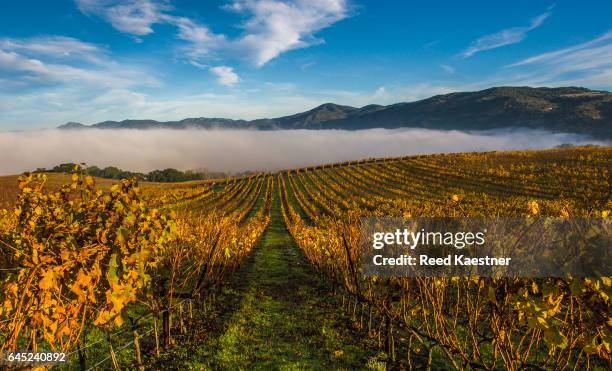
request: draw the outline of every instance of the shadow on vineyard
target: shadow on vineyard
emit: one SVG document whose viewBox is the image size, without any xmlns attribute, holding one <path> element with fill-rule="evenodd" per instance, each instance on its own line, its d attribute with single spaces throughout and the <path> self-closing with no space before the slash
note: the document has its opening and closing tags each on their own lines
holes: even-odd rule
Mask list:
<svg viewBox="0 0 612 371">
<path fill-rule="evenodd" d="M 337 298 L 329 295 L 329 284 L 309 264 L 301 253 L 287 230 L 281 214 L 278 194 L 275 193 L 271 211 L 272 217 L 268 228 L 248 259 L 218 296 L 212 310 L 198 310 L 194 323 L 183 342 L 178 346 L 160 357 L 152 367 L 197 369 L 201 367 L 217 369 L 282 368 L 303 368 L 312 369 L 335 368 L 361 368 L 377 354 L 373 340 L 362 339 L 350 323 L 350 318 L 340 308 L 341 304 Z"/>
</svg>

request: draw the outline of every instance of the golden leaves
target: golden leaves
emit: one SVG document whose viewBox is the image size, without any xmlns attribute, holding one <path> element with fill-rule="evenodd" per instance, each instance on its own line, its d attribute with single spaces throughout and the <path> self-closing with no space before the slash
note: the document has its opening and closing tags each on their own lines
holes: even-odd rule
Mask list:
<svg viewBox="0 0 612 371">
<path fill-rule="evenodd" d="M 150 213 L 140 199 L 136 183 L 132 181 L 124 181 L 110 192 L 96 191 L 94 178 L 74 174 L 69 185 L 62 186 L 58 192 L 46 192 L 40 177 L 30 175 L 20 178 L 20 192 L 11 226 L 0 229 L 0 239 L 15 246 L 13 259 L 17 265 L 25 268 L 2 284 L 2 317 L 18 318 L 19 324 L 9 328 L 8 340 L 2 347 L 14 348 L 20 333 L 36 333 L 35 329 L 42 329 L 44 339 L 52 345 L 61 343 L 62 349 L 68 349 L 78 338 L 84 321 L 92 320 L 101 325 L 109 326 L 122 324 L 126 306 L 145 293 L 149 281 L 147 272 L 155 266 L 156 252 L 165 246 L 172 220 L 158 211 Z"/>
<path fill-rule="evenodd" d="M 95 185 L 95 181 L 93 177 L 91 176 L 86 176 L 85 179 L 85 184 L 89 187 L 94 187 Z"/>
<path fill-rule="evenodd" d="M 43 290 L 48 290 L 52 289 L 57 288 L 56 275 L 56 273 L 52 270 L 47 270 L 42 273 L 42 276 L 39 282 L 39 287 Z"/>
<path fill-rule="evenodd" d="M 336 283 L 345 286 L 353 281 L 339 239 L 342 224 L 350 224 L 350 212 L 362 212 L 367 216 L 403 216 L 405 210 L 410 210 L 414 216 L 452 216 L 460 209 L 465 216 L 491 217 L 520 216 L 609 217 L 609 177 L 605 170 L 611 154 L 610 149 L 603 149 L 598 162 L 575 164 L 580 152 L 570 154 L 553 166 L 550 153 L 536 154 L 526 152 L 507 154 L 460 154 L 432 156 L 385 161 L 363 166 L 343 166 L 338 169 L 314 169 L 305 176 L 296 171 L 282 173 L 278 178 L 282 211 L 288 229 L 310 262 Z M 604 367 L 612 356 L 605 344 L 610 345 L 612 319 L 609 315 L 612 279 L 608 277 L 594 279 L 574 278 L 545 278 L 537 279 L 515 278 L 494 279 L 482 278 L 472 281 L 417 278 L 381 280 L 375 277 L 363 278 L 368 291 L 358 297 L 385 314 L 399 319 L 400 323 L 408 317 L 407 325 L 426 329 L 428 336 L 448 353 L 469 354 L 483 364 L 494 364 L 513 369 L 525 368 L 527 362 L 534 362 L 536 368 L 556 368 L 554 362 L 538 361 L 539 354 L 550 360 L 570 359 L 577 364 L 586 364 L 581 350 L 604 358 L 596 362 Z M 540 345 L 533 349 L 520 339 L 527 339 Z M 474 348 L 469 342 L 463 342 L 463 337 L 475 336 Z M 423 304 L 423 310 L 413 312 L 414 302 Z M 324 216 L 316 215 L 316 210 L 324 210 Z M 352 234 L 358 238 L 360 232 L 357 228 Z"/>
</svg>

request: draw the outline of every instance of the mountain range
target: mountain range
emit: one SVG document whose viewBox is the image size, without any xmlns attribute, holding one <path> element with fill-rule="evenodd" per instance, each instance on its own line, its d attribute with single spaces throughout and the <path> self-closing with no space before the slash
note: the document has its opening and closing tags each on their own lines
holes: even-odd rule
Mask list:
<svg viewBox="0 0 612 371">
<path fill-rule="evenodd" d="M 506 128 L 521 128 L 540 129 L 555 132 L 576 133 L 598 138 L 612 139 L 612 93 L 577 87 L 544 88 L 520 87 L 496 87 L 474 92 L 460 92 L 434 96 L 423 100 L 389 105 L 369 105 L 359 108 L 329 103 L 324 104 L 309 111 L 282 117 L 251 120 L 236 120 L 221 118 L 187 118 L 179 121 L 131 120 L 100 122 L 89 126 L 73 122 L 59 126 L 60 129 L 143 129 L 166 128 L 177 129 L 200 128 L 247 129 L 272 130 L 283 129 L 337 129 L 352 130 L 376 128 L 422 128 L 444 130 L 486 130 Z"/>
</svg>

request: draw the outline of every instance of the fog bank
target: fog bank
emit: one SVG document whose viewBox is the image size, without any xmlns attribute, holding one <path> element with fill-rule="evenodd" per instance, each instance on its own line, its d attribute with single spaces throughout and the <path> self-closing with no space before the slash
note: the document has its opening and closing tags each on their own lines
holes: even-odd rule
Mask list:
<svg viewBox="0 0 612 371">
<path fill-rule="evenodd" d="M 101 167 L 115 166 L 125 170 L 146 172 L 170 167 L 184 170 L 202 168 L 219 171 L 234 172 L 249 170 L 274 170 L 365 158 L 429 153 L 537 148 L 550 148 L 563 143 L 584 144 L 609 144 L 572 134 L 561 134 L 530 130 L 478 132 L 440 131 L 420 129 L 375 129 L 355 131 L 329 130 L 292 130 L 270 131 L 228 130 L 92 130 L 71 131 L 47 130 L 20 132 L 0 132 L 0 175 L 14 174 L 42 167 L 48 168 L 65 162 L 80 162 Z"/>
</svg>

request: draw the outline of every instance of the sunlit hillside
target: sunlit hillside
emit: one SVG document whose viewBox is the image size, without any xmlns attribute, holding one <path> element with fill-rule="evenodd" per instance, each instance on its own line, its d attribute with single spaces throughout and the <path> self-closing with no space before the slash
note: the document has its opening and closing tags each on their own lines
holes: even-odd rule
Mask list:
<svg viewBox="0 0 612 371">
<path fill-rule="evenodd" d="M 449 368 L 497 366 L 518 369 L 534 366 L 555 369 L 568 362 L 603 367 L 610 361 L 610 278 L 500 279 L 399 278 L 380 280 L 360 274 L 359 216 L 578 216 L 607 217 L 612 207 L 610 196 L 612 147 L 585 147 L 556 150 L 446 154 L 354 161 L 216 181 L 176 183 L 140 183 L 96 179 L 83 175 L 39 174 L 24 178 L 2 177 L 0 194 L 7 211 L 2 214 L 0 267 L 3 277 L 0 312 L 0 343 L 5 350 L 28 342 L 40 349 L 59 349 L 82 354 L 70 359 L 70 364 L 102 365 L 167 367 L 246 368 L 255 363 L 263 365 L 303 364 L 306 354 L 311 366 L 358 368 L 373 365 Z M 110 341 L 117 354 L 92 345 L 109 342 L 103 334 L 109 329 L 117 334 Z M 138 348 L 134 347 L 135 338 L 130 328 L 139 333 Z M 263 340 L 272 346 L 259 348 Z"/>
</svg>

